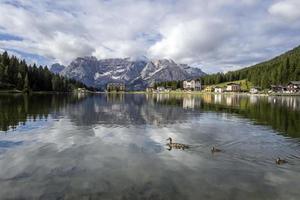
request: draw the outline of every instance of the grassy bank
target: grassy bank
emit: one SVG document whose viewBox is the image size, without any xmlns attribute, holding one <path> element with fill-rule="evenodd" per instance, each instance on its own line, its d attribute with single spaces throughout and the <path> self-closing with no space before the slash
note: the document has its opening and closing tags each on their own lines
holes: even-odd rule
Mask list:
<svg viewBox="0 0 300 200">
<path fill-rule="evenodd" d="M 248 91 L 253 87 L 255 86 L 250 82 L 245 79 L 243 80 L 234 81 L 221 83 L 220 84 L 210 85 L 208 86 L 215 87 L 225 87 L 228 85 L 226 84 L 233 83 L 239 84 L 241 85 L 241 89 L 244 91 Z"/>
</svg>

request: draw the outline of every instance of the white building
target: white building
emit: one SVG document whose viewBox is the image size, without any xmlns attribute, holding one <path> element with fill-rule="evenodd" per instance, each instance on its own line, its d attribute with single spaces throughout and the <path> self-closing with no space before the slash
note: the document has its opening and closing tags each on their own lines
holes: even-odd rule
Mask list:
<svg viewBox="0 0 300 200">
<path fill-rule="evenodd" d="M 295 93 L 300 91 L 300 81 L 293 81 L 289 82 L 287 86 L 287 90 L 291 93 Z"/>
<path fill-rule="evenodd" d="M 256 94 L 259 93 L 260 89 L 258 87 L 254 87 L 250 89 L 250 93 L 252 94 Z"/>
<path fill-rule="evenodd" d="M 185 80 L 183 83 L 183 89 L 188 90 L 200 91 L 201 89 L 201 82 L 199 81 L 192 80 L 188 81 L 190 80 Z"/>
<path fill-rule="evenodd" d="M 214 90 L 215 93 L 223 93 L 225 89 L 221 87 L 215 87 Z"/>
<path fill-rule="evenodd" d="M 166 87 L 160 86 L 158 86 L 156 92 L 170 92 L 170 90 L 165 88 Z"/>
<path fill-rule="evenodd" d="M 227 84 L 227 86 L 226 91 L 229 92 L 238 92 L 242 89 L 241 88 L 240 84 L 232 83 L 231 83 Z"/>
</svg>

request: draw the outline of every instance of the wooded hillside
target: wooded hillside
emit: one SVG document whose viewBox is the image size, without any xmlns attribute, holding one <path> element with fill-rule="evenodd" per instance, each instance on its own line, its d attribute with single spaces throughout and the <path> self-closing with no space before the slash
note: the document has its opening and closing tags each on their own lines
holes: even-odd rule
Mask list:
<svg viewBox="0 0 300 200">
<path fill-rule="evenodd" d="M 86 87 L 84 84 L 77 81 L 68 79 L 60 76 L 49 71 L 47 67 L 43 67 L 41 66 L 37 67 L 36 64 L 28 65 L 25 60 L 20 60 L 15 56 L 9 56 L 7 52 L 3 52 L 5 53 L 0 54 L 0 90 L 10 90 L 15 89 L 27 92 L 32 90 L 33 91 L 57 91 L 64 92 L 71 91 L 76 88 L 81 87 Z"/>
</svg>

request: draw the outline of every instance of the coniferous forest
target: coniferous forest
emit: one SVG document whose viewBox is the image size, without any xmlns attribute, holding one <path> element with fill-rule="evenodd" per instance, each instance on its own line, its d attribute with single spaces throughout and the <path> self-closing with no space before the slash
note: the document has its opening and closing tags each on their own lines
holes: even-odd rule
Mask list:
<svg viewBox="0 0 300 200">
<path fill-rule="evenodd" d="M 154 84 L 154 88 L 156 88 L 160 86 L 162 86 L 168 88 L 172 88 L 173 90 L 178 89 L 183 89 L 183 81 L 170 81 L 166 82 L 162 82 L 156 83 Z"/>
<path fill-rule="evenodd" d="M 269 88 L 271 84 L 286 84 L 290 81 L 300 81 L 300 45 L 292 50 L 285 53 L 268 61 L 260 63 L 250 67 L 244 68 L 240 70 L 228 72 L 224 74 L 225 73 L 218 73 L 201 77 L 203 84 L 207 85 L 218 84 L 224 82 L 234 81 L 246 79 L 246 80 L 251 82 L 254 86 L 259 86 L 262 88 Z"/>
<path fill-rule="evenodd" d="M 31 65 L 27 64 L 25 60 L 21 60 L 14 56 L 9 56 L 5 50 L 0 56 L 0 90 L 18 90 L 26 92 L 33 91 L 46 91 L 67 92 L 71 91 L 76 88 L 82 87 L 87 88 L 83 83 L 73 80 L 65 78 L 51 72 L 47 67 L 39 66 L 39 67 L 35 64 Z"/>
</svg>

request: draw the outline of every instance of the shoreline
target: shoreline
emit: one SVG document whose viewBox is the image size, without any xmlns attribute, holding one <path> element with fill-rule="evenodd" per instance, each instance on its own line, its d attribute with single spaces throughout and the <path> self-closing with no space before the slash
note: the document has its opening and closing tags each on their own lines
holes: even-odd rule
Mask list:
<svg viewBox="0 0 300 200">
<path fill-rule="evenodd" d="M 201 95 L 210 94 L 219 95 L 217 94 L 224 95 L 243 95 L 260 96 L 300 96 L 300 93 L 269 93 L 271 94 L 263 93 L 254 94 L 247 92 L 225 92 L 221 93 L 209 92 L 203 92 L 199 91 L 193 92 L 195 91 L 189 92 L 178 91 L 162 92 L 157 93 L 155 92 L 148 92 L 144 91 L 146 92 L 138 92 L 141 93 L 153 95 L 160 94 L 176 94 L 193 95 Z M 130 93 L 136 93 L 134 92 L 127 92 Z"/>
<path fill-rule="evenodd" d="M 300 93 L 269 93 L 271 94 L 264 93 L 252 94 L 248 92 L 228 92 L 218 93 L 212 92 L 192 91 L 187 92 L 183 91 L 179 91 L 161 92 L 154 92 L 138 91 L 134 91 L 114 92 L 100 92 L 89 91 L 82 93 L 85 94 L 146 94 L 150 95 L 165 94 L 186 95 L 204 95 L 209 94 L 218 95 L 236 95 L 265 96 L 292 96 L 299 97 Z M 66 92 L 46 91 L 32 91 L 31 94 L 70 94 L 68 93 L 73 94 L 72 93 L 76 94 L 76 92 Z M 18 90 L 0 90 L 0 94 L 24 94 L 22 91 Z M 79 92 L 78 92 L 78 93 L 82 94 Z"/>
<path fill-rule="evenodd" d="M 149 92 L 144 91 L 146 92 L 139 92 L 140 94 L 142 93 L 151 95 L 164 94 L 174 94 L 191 95 L 204 95 L 208 94 L 219 95 L 239 95 L 256 96 L 300 96 L 300 93 L 269 93 L 271 94 L 263 93 L 254 94 L 247 92 L 225 92 L 221 93 L 209 92 L 203 92 L 199 91 L 193 92 L 173 91 L 167 92 L 161 92 L 157 93 Z M 127 92 L 133 94 L 136 92 Z"/>
</svg>

